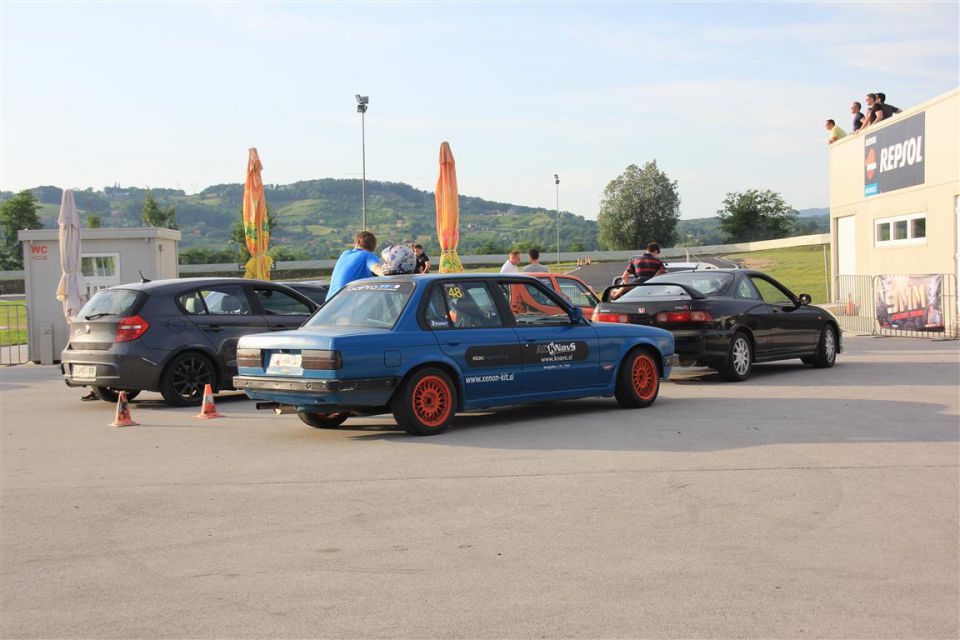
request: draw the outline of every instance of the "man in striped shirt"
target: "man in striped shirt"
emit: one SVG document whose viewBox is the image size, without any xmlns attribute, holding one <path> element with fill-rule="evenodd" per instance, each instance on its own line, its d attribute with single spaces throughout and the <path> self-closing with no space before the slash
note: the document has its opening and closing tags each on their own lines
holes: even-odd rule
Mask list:
<svg viewBox="0 0 960 640">
<path fill-rule="evenodd" d="M 642 283 L 656 275 L 666 272 L 664 263 L 658 257 L 660 253 L 660 246 L 656 243 L 649 243 L 646 252 L 641 256 L 636 256 L 631 258 L 622 276 L 623 284 Z"/>
</svg>

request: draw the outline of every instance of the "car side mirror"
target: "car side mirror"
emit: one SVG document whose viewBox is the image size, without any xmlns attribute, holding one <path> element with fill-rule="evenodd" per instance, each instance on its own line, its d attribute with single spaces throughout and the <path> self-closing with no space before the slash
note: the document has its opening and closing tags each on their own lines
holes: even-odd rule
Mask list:
<svg viewBox="0 0 960 640">
<path fill-rule="evenodd" d="M 584 324 L 585 317 L 582 308 L 574 306 L 570 312 L 569 315 L 573 324 Z"/>
<path fill-rule="evenodd" d="M 812 302 L 812 298 L 809 294 L 803 293 L 798 296 L 799 301 L 802 307 L 808 305 Z"/>
</svg>

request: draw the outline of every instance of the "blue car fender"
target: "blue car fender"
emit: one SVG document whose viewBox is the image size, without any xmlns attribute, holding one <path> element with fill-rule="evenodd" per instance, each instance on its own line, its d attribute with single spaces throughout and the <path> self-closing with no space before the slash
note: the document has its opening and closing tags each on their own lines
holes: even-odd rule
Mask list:
<svg viewBox="0 0 960 640">
<path fill-rule="evenodd" d="M 412 371 L 424 366 L 439 366 L 443 369 L 447 369 L 454 374 L 457 388 L 458 410 L 463 410 L 465 382 L 463 373 L 454 360 L 441 351 L 439 347 L 434 351 L 418 353 L 408 358 L 404 358 L 398 374 L 401 379 L 405 378 Z"/>
</svg>

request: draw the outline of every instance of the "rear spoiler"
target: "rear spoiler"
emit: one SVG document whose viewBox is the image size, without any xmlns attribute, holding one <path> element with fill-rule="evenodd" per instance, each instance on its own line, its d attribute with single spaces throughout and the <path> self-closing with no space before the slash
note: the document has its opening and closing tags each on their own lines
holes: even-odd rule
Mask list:
<svg viewBox="0 0 960 640">
<path fill-rule="evenodd" d="M 603 292 L 601 298 L 602 302 L 610 302 L 610 294 L 613 290 L 649 286 L 674 286 L 680 288 L 693 299 L 697 300 L 706 298 L 706 296 L 699 291 L 687 285 L 668 281 L 658 281 L 654 283 L 641 283 L 614 285 L 607 287 Z"/>
</svg>

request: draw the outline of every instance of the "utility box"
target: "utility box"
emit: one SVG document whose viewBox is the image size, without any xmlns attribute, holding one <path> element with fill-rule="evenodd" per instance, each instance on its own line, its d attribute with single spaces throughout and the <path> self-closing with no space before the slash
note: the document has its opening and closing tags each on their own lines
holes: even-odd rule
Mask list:
<svg viewBox="0 0 960 640">
<path fill-rule="evenodd" d="M 178 247 L 181 236 L 181 231 L 158 228 L 99 228 L 95 229 L 81 229 L 81 273 L 86 289 L 82 296 L 86 302 L 99 289 L 126 283 L 141 281 L 141 277 L 152 280 L 178 278 Z M 41 364 L 52 364 L 59 361 L 61 352 L 66 347 L 70 334 L 61 303 L 55 296 L 61 275 L 58 229 L 18 231 L 23 248 L 25 294 L 29 317 L 28 344 L 30 361 Z"/>
</svg>

